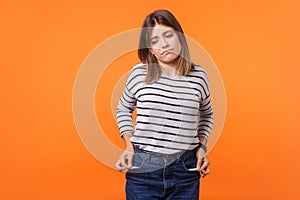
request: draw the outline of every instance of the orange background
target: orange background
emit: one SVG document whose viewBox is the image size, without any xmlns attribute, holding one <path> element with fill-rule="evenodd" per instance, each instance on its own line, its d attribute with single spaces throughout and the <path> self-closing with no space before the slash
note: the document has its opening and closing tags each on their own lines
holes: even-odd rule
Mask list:
<svg viewBox="0 0 300 200">
<path fill-rule="evenodd" d="M 4 1 L 0 2 L 1 46 L 1 67 L 0 80 L 1 84 L 0 199 L 124 199 L 124 174 L 118 172 L 101 164 L 85 149 L 78 136 L 72 116 L 72 91 L 77 72 L 84 59 L 94 47 L 112 35 L 133 28 L 139 28 L 145 16 L 156 9 L 162 8 L 170 10 L 178 19 L 186 34 L 198 41 L 210 54 L 220 70 L 225 86 L 227 98 L 227 113 L 223 131 L 215 147 L 209 154 L 212 173 L 201 182 L 201 200 L 300 199 L 299 186 L 300 175 L 299 152 L 299 116 L 300 111 L 299 98 L 300 85 L 299 78 L 299 34 L 299 5 L 296 0 L 253 1 L 227 0 L 212 1 L 195 0 L 177 1 L 171 0 L 159 1 L 155 0 L 99 1 L 46 1 Z M 111 128 L 110 139 L 119 146 L 123 145 L 114 122 L 110 121 Z M 131 64 L 137 62 L 137 57 L 131 54 L 121 67 L 129 69 Z M 97 113 L 103 117 L 112 113 Z M 102 106 L 97 102 L 97 110 Z"/>
</svg>

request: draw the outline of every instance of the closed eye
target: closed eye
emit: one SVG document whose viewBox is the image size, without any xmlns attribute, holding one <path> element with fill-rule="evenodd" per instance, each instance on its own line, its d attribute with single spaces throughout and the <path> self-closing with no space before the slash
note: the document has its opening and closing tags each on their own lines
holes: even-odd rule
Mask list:
<svg viewBox="0 0 300 200">
<path fill-rule="evenodd" d="M 155 40 L 152 40 L 154 41 L 151 41 L 152 46 L 153 45 L 157 43 L 159 41 Z"/>
<path fill-rule="evenodd" d="M 174 35 L 172 34 L 168 34 L 167 33 L 166 38 L 170 38 Z"/>
</svg>

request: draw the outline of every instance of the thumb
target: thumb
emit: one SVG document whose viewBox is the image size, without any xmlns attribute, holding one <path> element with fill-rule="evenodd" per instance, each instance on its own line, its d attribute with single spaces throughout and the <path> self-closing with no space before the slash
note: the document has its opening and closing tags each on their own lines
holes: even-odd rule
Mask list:
<svg viewBox="0 0 300 200">
<path fill-rule="evenodd" d="M 198 158 L 197 162 L 197 166 L 195 166 L 199 169 L 200 169 L 203 161 L 203 158 Z"/>
<path fill-rule="evenodd" d="M 127 161 L 129 162 L 127 164 L 128 168 L 132 167 L 132 163 L 133 157 L 134 154 L 128 154 Z"/>
</svg>

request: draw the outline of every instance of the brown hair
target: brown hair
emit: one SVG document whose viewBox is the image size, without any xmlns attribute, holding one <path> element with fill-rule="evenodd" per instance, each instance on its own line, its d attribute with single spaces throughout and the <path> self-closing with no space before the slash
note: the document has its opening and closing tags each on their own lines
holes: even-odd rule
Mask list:
<svg viewBox="0 0 300 200">
<path fill-rule="evenodd" d="M 138 52 L 138 56 L 142 63 L 145 63 L 147 66 L 147 74 L 145 80 L 146 83 L 149 84 L 153 83 L 158 80 L 161 74 L 161 69 L 159 65 L 155 56 L 151 53 L 149 49 L 150 45 L 150 39 L 153 27 L 157 24 L 161 24 L 173 28 L 178 36 L 181 44 L 181 52 L 178 59 L 178 73 L 181 75 L 187 75 L 191 68 L 192 64 L 190 60 L 190 56 L 185 36 L 180 24 L 173 15 L 173 14 L 166 10 L 157 10 L 152 13 L 148 15 L 145 19 L 143 23 L 142 28 L 140 35 L 139 47 Z"/>
</svg>

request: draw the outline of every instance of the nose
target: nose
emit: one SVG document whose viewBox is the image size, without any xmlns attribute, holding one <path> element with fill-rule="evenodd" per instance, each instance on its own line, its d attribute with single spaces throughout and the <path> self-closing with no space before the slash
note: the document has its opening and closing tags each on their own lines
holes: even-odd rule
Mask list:
<svg viewBox="0 0 300 200">
<path fill-rule="evenodd" d="M 166 41 L 164 37 L 161 41 L 162 41 L 161 44 L 161 49 L 166 49 L 169 45 L 167 41 Z"/>
</svg>

